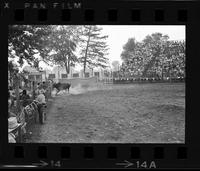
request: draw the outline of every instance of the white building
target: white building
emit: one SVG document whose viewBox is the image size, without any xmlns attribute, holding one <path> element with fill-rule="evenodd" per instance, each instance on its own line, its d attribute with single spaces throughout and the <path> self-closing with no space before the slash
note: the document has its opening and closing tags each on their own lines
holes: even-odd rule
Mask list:
<svg viewBox="0 0 200 171">
<path fill-rule="evenodd" d="M 39 81 L 37 82 L 45 81 L 48 77 L 47 72 L 49 71 L 40 72 L 36 69 L 34 67 L 26 66 L 23 68 L 23 70 L 28 72 L 29 74 L 26 76 L 29 80 L 34 81 Z"/>
<path fill-rule="evenodd" d="M 59 79 L 72 78 L 84 78 L 83 69 L 79 70 L 81 71 L 75 70 L 75 69 L 71 67 L 70 72 L 67 77 L 66 69 L 65 67 L 57 66 L 56 66 L 51 70 L 47 69 L 46 68 L 44 72 L 40 72 L 36 70 L 36 69 L 29 66 L 25 66 L 23 69 L 29 72 L 29 77 L 28 75 L 29 80 L 40 81 L 44 81 L 47 79 L 51 79 L 56 82 L 60 81 L 59 80 Z M 94 70 L 86 68 L 85 77 L 87 78 L 92 77 L 96 77 L 100 80 L 102 80 L 106 78 L 111 77 L 111 69 L 103 69 L 99 67 L 97 67 L 93 69 Z"/>
<path fill-rule="evenodd" d="M 52 71 L 48 74 L 48 78 L 55 80 L 53 81 L 58 81 L 59 79 L 72 78 L 84 78 L 83 69 L 79 71 L 74 69 L 75 68 L 71 68 L 70 70 L 70 74 L 69 72 L 68 77 L 67 75 L 65 67 L 57 66 L 55 66 Z M 99 78 L 99 80 L 101 80 L 105 78 L 109 77 L 109 72 L 110 74 L 111 70 L 105 69 L 103 69 L 99 67 L 100 68 L 89 69 L 87 68 L 85 73 L 85 77 L 87 78 L 91 77 L 95 77 L 94 76 Z"/>
</svg>

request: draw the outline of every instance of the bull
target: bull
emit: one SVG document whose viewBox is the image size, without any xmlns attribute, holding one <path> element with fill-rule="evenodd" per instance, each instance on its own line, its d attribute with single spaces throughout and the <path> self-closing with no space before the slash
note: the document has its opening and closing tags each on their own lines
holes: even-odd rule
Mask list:
<svg viewBox="0 0 200 171">
<path fill-rule="evenodd" d="M 57 94 L 62 90 L 68 90 L 68 94 L 69 92 L 69 88 L 70 90 L 71 84 L 69 83 L 63 83 L 57 82 L 59 83 L 55 83 L 52 85 L 54 86 L 52 87 L 57 89 L 57 93 L 55 94 Z"/>
</svg>

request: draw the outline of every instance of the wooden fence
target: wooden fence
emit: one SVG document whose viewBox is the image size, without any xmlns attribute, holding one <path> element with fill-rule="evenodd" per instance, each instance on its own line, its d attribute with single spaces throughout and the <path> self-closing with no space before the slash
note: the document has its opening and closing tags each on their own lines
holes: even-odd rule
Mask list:
<svg viewBox="0 0 200 171">
<path fill-rule="evenodd" d="M 24 141 L 23 137 L 23 133 L 22 133 L 24 128 L 26 128 L 26 131 L 30 126 L 31 124 L 38 123 L 39 121 L 39 114 L 37 110 L 33 110 L 31 116 L 27 122 L 22 122 L 22 125 L 18 127 L 16 131 L 17 131 L 18 135 L 16 139 L 17 142 L 22 142 Z M 15 113 L 18 119 L 21 115 L 23 111 L 24 108 L 22 104 L 23 101 L 21 100 L 20 99 L 19 86 L 20 88 L 20 81 L 21 80 L 17 79 L 15 81 L 15 88 L 14 86 L 15 92 L 15 96 L 14 106 L 12 106 L 11 112 Z M 37 83 L 33 81 L 32 81 L 30 85 L 30 87 L 28 87 L 24 88 L 27 90 L 29 88 L 29 92 L 31 93 L 31 99 L 27 100 L 29 105 L 31 103 L 34 101 L 36 97 L 36 93 L 35 92 Z M 48 84 L 45 95 L 47 101 L 52 97 L 51 94 L 52 88 L 52 84 Z"/>
<path fill-rule="evenodd" d="M 59 79 L 59 82 L 62 83 L 71 83 L 71 86 L 72 88 L 78 86 L 78 85 L 85 86 L 92 86 L 98 83 L 97 77 L 91 77 L 89 78 L 73 78 L 63 79 Z"/>
</svg>

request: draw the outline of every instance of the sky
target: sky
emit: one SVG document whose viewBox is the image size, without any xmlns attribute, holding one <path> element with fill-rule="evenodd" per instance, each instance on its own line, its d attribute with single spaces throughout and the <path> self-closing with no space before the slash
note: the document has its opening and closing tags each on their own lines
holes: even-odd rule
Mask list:
<svg viewBox="0 0 200 171">
<path fill-rule="evenodd" d="M 120 56 L 123 50 L 123 45 L 127 42 L 129 38 L 135 38 L 137 42 L 138 41 L 142 41 L 147 35 L 151 35 L 152 33 L 159 32 L 163 34 L 163 35 L 167 34 L 169 36 L 169 40 L 185 40 L 185 26 L 183 25 L 171 25 L 173 26 L 167 25 L 168 26 L 160 25 L 151 25 L 153 26 L 147 25 L 98 25 L 103 28 L 102 33 L 102 35 L 108 35 L 107 42 L 109 49 L 108 53 L 110 54 L 106 57 L 108 57 L 110 62 L 117 60 L 121 63 L 122 62 Z M 41 62 L 40 67 L 52 69 L 49 67 Z M 76 67 L 76 71 L 81 69 L 80 65 L 79 67 Z"/>
</svg>

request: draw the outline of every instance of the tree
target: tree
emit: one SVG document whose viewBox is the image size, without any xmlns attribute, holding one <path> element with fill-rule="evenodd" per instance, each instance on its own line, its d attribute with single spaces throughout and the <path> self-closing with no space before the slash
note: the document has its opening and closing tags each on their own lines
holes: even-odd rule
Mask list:
<svg viewBox="0 0 200 171">
<path fill-rule="evenodd" d="M 135 50 L 136 46 L 136 42 L 135 38 L 129 38 L 127 42 L 123 47 L 123 52 L 121 53 L 121 57 L 123 61 L 127 61 L 131 58 L 132 54 Z"/>
<path fill-rule="evenodd" d="M 133 38 L 129 39 L 127 43 L 124 45 L 123 50 L 121 57 L 123 61 L 122 64 L 122 68 L 121 72 L 125 75 L 129 76 L 144 77 L 155 77 L 163 79 L 165 77 L 170 77 L 170 81 L 172 77 L 179 77 L 177 76 L 184 77 L 185 75 L 185 41 L 168 41 L 169 37 L 160 33 L 154 33 L 146 36 L 144 40 L 140 42 L 136 42 Z"/>
<path fill-rule="evenodd" d="M 51 36 L 49 40 L 48 46 L 52 49 L 51 53 L 47 57 L 49 61 L 51 61 L 55 64 L 62 66 L 64 66 L 66 70 L 66 72 L 68 75 L 70 71 L 70 67 L 75 65 L 76 62 L 78 62 L 77 55 L 76 57 L 75 52 L 79 39 L 78 32 L 79 26 L 55 26 Z"/>
<path fill-rule="evenodd" d="M 146 59 L 145 58 L 144 69 L 142 75 L 145 76 L 147 76 L 148 71 L 153 68 L 154 68 L 154 72 L 156 73 L 156 76 L 161 76 L 162 72 L 162 69 L 159 64 L 162 59 L 160 59 L 164 56 L 163 54 L 166 50 L 168 44 L 167 43 L 168 39 L 169 39 L 168 35 L 162 35 L 162 33 L 154 33 L 150 35 L 147 35 L 143 41 L 144 45 L 148 52 L 150 52 Z"/>
<path fill-rule="evenodd" d="M 43 25 L 10 25 L 9 27 L 8 42 L 8 57 L 13 59 L 17 57 L 18 57 L 18 63 L 19 63 L 21 67 L 24 63 L 25 60 L 29 65 L 37 67 L 39 63 L 38 59 L 34 56 L 36 55 L 40 56 L 42 61 L 47 62 L 45 58 L 51 49 L 47 49 L 46 46 L 48 38 L 52 31 L 51 26 Z"/>
<path fill-rule="evenodd" d="M 145 51 L 144 49 L 144 45 L 142 43 L 138 42 L 133 38 L 129 38 L 127 42 L 123 47 L 123 52 L 121 53 L 121 57 L 123 61 L 122 63 L 122 67 L 121 72 L 124 72 L 125 75 L 129 77 L 130 76 L 141 76 L 141 72 L 143 69 L 143 60 Z"/>
<path fill-rule="evenodd" d="M 16 78 L 17 74 L 19 71 L 16 65 L 16 64 L 13 63 L 13 61 L 8 61 L 8 78 L 11 86 L 14 85 L 15 81 L 13 80 Z"/>
<path fill-rule="evenodd" d="M 185 77 L 185 41 L 169 41 L 165 53 L 166 59 L 164 63 L 164 69 L 165 75 L 166 75 L 171 78 L 170 79 L 170 81 L 172 77 Z"/>
<path fill-rule="evenodd" d="M 107 51 L 108 49 L 105 40 L 106 40 L 108 36 L 101 36 L 101 32 L 102 28 L 96 26 L 88 25 L 84 26 L 83 27 L 81 39 L 81 53 L 80 51 L 81 57 L 79 58 L 79 62 L 83 64 L 83 68 L 84 76 L 85 76 L 86 67 L 92 68 L 100 66 L 100 67 L 104 68 L 108 67 L 108 58 L 105 56 L 108 54 Z"/>
</svg>

